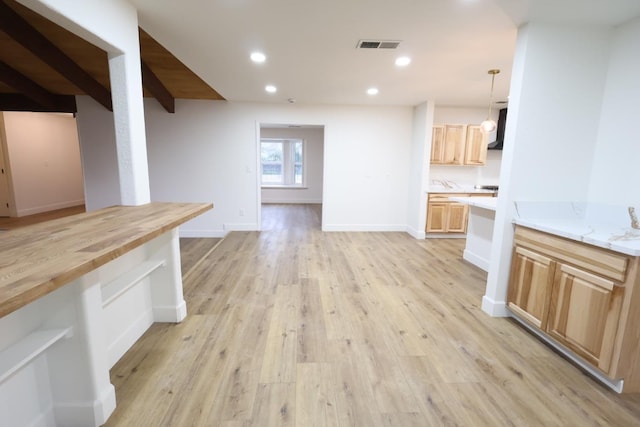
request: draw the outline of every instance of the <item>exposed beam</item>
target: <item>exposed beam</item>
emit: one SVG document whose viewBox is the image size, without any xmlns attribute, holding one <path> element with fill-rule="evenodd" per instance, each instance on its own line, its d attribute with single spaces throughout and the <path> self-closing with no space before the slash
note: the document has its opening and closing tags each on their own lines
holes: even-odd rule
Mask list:
<svg viewBox="0 0 640 427">
<path fill-rule="evenodd" d="M 75 113 L 77 112 L 76 98 L 72 95 L 53 95 L 54 101 L 53 106 L 49 107 L 43 105 L 22 94 L 0 94 L 0 111 L 15 111 L 38 112 L 52 112 Z"/>
<path fill-rule="evenodd" d="M 1 60 L 0 63 L 0 80 L 17 91 L 18 92 L 23 94 L 29 98 L 45 107 L 52 108 L 55 104 L 54 95 L 39 85 L 12 68 Z"/>
<path fill-rule="evenodd" d="M 175 99 L 159 79 L 147 65 L 144 61 L 141 61 L 142 73 L 142 79 L 143 85 L 158 101 L 165 109 L 168 113 L 175 113 Z"/>
<path fill-rule="evenodd" d="M 0 0 L 0 29 L 38 57 L 47 64 L 110 111 L 112 111 L 111 93 L 89 74 L 39 32 L 3 1 Z"/>
</svg>

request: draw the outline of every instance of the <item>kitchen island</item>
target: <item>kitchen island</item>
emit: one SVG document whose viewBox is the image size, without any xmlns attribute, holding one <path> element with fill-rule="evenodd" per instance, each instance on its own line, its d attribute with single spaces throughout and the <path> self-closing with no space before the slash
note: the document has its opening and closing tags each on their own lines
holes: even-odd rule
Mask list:
<svg viewBox="0 0 640 427">
<path fill-rule="evenodd" d="M 0 425 L 42 425 L 95 426 L 104 424 L 116 406 L 115 392 L 108 371 L 153 322 L 181 322 L 186 315 L 186 305 L 183 298 L 177 226 L 213 208 L 211 204 L 181 203 L 151 203 L 140 206 L 117 206 L 15 229 L 0 234 L 0 375 Z"/>
<path fill-rule="evenodd" d="M 497 199 L 496 197 L 452 197 L 450 200 L 469 205 L 469 214 L 465 248 L 463 254 L 463 259 L 488 272 L 490 259 Z"/>
</svg>

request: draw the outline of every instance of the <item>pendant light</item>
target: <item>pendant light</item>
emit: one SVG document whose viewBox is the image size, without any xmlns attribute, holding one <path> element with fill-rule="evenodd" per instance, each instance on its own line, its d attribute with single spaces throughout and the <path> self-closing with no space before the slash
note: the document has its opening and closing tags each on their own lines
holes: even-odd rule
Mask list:
<svg viewBox="0 0 640 427">
<path fill-rule="evenodd" d="M 491 117 L 492 106 L 493 98 L 493 94 L 495 75 L 501 72 L 499 69 L 491 69 L 487 71 L 492 77 L 491 90 L 490 95 L 489 106 L 489 110 L 487 119 L 481 123 L 481 131 L 485 133 L 489 133 L 495 131 L 497 127 L 496 123 Z"/>
</svg>

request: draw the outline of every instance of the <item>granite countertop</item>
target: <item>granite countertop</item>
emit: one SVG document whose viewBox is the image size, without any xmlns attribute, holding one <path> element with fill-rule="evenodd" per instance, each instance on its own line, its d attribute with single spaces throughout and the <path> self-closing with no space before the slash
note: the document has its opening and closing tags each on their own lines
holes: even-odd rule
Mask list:
<svg viewBox="0 0 640 427">
<path fill-rule="evenodd" d="M 475 197 L 451 197 L 450 200 L 455 201 L 466 204 L 476 207 L 481 208 L 488 210 L 495 211 L 497 204 L 497 197 Z"/>
<path fill-rule="evenodd" d="M 514 223 L 530 228 L 622 253 L 633 256 L 640 256 L 640 229 L 631 228 L 631 219 L 628 206 L 619 206 L 580 202 L 521 202 L 515 202 L 515 210 Z M 634 206 L 636 215 L 640 217 L 640 206 Z"/>
</svg>

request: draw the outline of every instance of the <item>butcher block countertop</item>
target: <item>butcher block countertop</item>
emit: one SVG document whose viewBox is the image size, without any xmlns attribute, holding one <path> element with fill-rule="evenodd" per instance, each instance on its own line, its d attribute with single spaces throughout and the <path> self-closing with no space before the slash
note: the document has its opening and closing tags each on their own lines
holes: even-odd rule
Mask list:
<svg viewBox="0 0 640 427">
<path fill-rule="evenodd" d="M 211 203 L 150 203 L 138 206 L 116 206 L 49 221 L 12 230 L 0 232 L 0 318 L 24 306 L 170 230 L 213 208 Z"/>
</svg>

